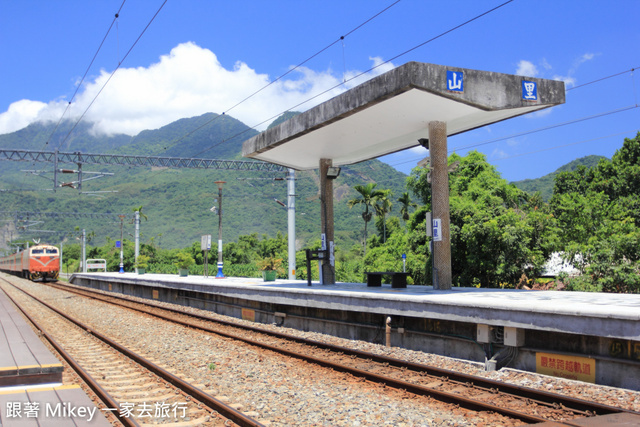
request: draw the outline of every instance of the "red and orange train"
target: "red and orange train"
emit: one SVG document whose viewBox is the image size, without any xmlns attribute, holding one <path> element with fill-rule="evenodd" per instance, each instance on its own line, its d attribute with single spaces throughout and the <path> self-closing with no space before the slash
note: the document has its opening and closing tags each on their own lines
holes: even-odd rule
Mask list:
<svg viewBox="0 0 640 427">
<path fill-rule="evenodd" d="M 43 279 L 43 281 L 52 280 L 57 280 L 59 274 L 60 264 L 60 254 L 58 248 L 50 245 L 39 244 L 25 250 L 0 258 L 0 270 L 24 277 L 31 280 Z"/>
</svg>

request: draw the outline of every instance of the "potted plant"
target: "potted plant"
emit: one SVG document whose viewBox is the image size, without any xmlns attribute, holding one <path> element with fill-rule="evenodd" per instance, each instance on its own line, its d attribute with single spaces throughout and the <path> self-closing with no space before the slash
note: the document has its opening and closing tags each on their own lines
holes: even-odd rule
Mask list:
<svg viewBox="0 0 640 427">
<path fill-rule="evenodd" d="M 176 255 L 177 262 L 175 264 L 179 270 L 179 275 L 183 277 L 188 276 L 189 267 L 195 263 L 195 261 L 191 255 L 187 253 L 183 252 L 178 252 Z"/>
<path fill-rule="evenodd" d="M 280 258 L 270 257 L 266 257 L 258 262 L 258 267 L 262 272 L 264 281 L 275 281 L 277 275 L 283 273 L 283 269 L 282 264 L 283 260 Z"/>
<path fill-rule="evenodd" d="M 139 255 L 135 264 L 135 268 L 137 269 L 138 274 L 145 274 L 148 263 L 150 261 L 150 257 L 146 255 Z"/>
</svg>

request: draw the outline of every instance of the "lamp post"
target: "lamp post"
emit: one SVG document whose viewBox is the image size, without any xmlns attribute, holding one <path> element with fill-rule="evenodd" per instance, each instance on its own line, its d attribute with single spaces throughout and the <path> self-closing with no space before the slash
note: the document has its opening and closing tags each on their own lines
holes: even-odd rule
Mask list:
<svg viewBox="0 0 640 427">
<path fill-rule="evenodd" d="M 87 272 L 86 263 L 86 233 L 85 229 L 82 229 L 82 237 L 81 235 L 82 241 L 82 272 L 85 273 Z"/>
<path fill-rule="evenodd" d="M 218 214 L 219 218 L 218 225 L 218 264 L 217 262 L 218 271 L 215 277 L 218 278 L 224 278 L 223 269 L 222 248 L 222 188 L 226 181 L 216 181 L 215 183 L 218 187 Z"/>
</svg>

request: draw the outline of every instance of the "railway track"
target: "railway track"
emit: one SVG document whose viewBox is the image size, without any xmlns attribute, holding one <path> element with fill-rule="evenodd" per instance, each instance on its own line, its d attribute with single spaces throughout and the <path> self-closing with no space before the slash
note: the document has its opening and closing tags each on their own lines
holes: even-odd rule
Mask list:
<svg viewBox="0 0 640 427">
<path fill-rule="evenodd" d="M 538 423 L 548 421 L 577 426 L 582 418 L 614 414 L 639 414 L 623 409 L 487 379 L 425 365 L 412 363 L 379 355 L 336 346 L 257 328 L 244 326 L 149 303 L 143 303 L 124 297 L 63 284 L 55 284 L 56 288 L 138 311 L 192 328 L 196 328 L 314 364 L 349 374 L 362 379 L 409 392 L 416 395 L 427 396 L 473 410 L 492 412 L 527 423 Z"/>
<path fill-rule="evenodd" d="M 124 426 L 134 426 L 148 424 L 174 424 L 182 426 L 229 426 L 230 421 L 239 426 L 262 426 L 259 422 L 199 389 L 132 351 L 76 320 L 5 279 L 0 277 L 1 282 L 11 285 L 40 306 L 36 315 L 29 315 L 35 310 L 22 308 L 24 304 L 5 292 L 17 307 L 84 381 L 103 403 L 100 410 L 116 417 Z M 41 324 L 45 316 L 47 327 L 43 328 Z"/>
</svg>

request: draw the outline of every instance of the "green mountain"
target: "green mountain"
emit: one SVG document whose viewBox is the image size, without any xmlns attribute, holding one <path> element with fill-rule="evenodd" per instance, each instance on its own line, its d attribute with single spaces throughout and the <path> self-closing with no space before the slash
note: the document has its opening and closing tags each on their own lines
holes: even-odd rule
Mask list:
<svg viewBox="0 0 640 427">
<path fill-rule="evenodd" d="M 577 159 L 559 168 L 555 171 L 551 173 L 536 179 L 528 179 L 511 182 L 519 188 L 531 194 L 539 191 L 546 202 L 551 198 L 553 192 L 555 176 L 562 172 L 573 171 L 579 166 L 593 167 L 597 165 L 599 161 L 607 158 L 603 156 L 591 155 Z"/>
<path fill-rule="evenodd" d="M 74 123 L 69 121 L 62 121 L 58 127 L 55 123 L 45 123 L 39 122 L 31 124 L 24 128 L 13 133 L 0 135 L 0 148 L 9 149 L 52 151 L 58 150 L 65 152 L 108 152 L 131 143 L 131 136 L 120 134 L 99 136 L 94 133 L 90 124 L 81 122 L 74 128 Z"/>
<path fill-rule="evenodd" d="M 115 214 L 127 214 L 123 227 L 124 238 L 132 239 L 132 208 L 141 206 L 149 221 L 143 221 L 141 228 L 143 242 L 151 241 L 165 248 L 185 247 L 199 240 L 202 234 L 211 234 L 217 239 L 218 216 L 209 210 L 218 204 L 218 191 L 215 181 L 224 180 L 222 205 L 223 242 L 236 241 L 238 236 L 253 233 L 273 235 L 287 233 L 287 210 L 276 201 L 286 202 L 287 188 L 284 173 L 182 169 L 97 165 L 83 165 L 84 178 L 92 177 L 91 172 L 104 172 L 112 175 L 84 182 L 82 190 L 93 194 L 79 194 L 78 190 L 65 187 L 52 191 L 53 164 L 42 163 L 36 164 L 4 161 L 0 167 L 0 191 L 0 207 L 0 211 L 107 213 L 114 214 L 111 218 L 79 218 L 68 216 L 49 218 L 24 218 L 18 223 L 3 223 L 4 235 L 0 245 L 17 234 L 16 227 L 27 227 L 22 232 L 35 229 L 42 231 L 24 235 L 56 243 L 61 239 L 45 231 L 65 232 L 74 240 L 76 226 L 94 233 L 94 244 L 103 244 L 107 238 L 120 240 L 120 221 Z M 71 123 L 63 123 L 54 134 L 55 124 L 35 124 L 14 133 L 0 136 L 0 148 L 23 149 L 52 151 L 63 141 L 59 151 L 227 159 L 241 159 L 241 143 L 258 133 L 231 116 L 209 113 L 198 117 L 182 119 L 155 130 L 144 131 L 133 137 L 122 135 L 101 136 L 92 133 L 89 125 L 80 125 L 65 139 L 71 128 Z M 357 195 L 352 186 L 369 182 L 378 182 L 378 188 L 392 189 L 395 201 L 405 190 L 406 175 L 377 160 L 373 160 L 343 168 L 340 176 L 334 183 L 336 245 L 346 250 L 361 240 L 363 224 L 359 208 L 348 209 L 347 201 Z M 296 172 L 296 235 L 298 248 L 318 239 L 320 234 L 319 178 L 316 171 Z M 70 182 L 77 179 L 77 174 L 59 174 L 61 181 Z M 46 171 L 36 175 L 20 171 L 24 169 Z M 399 203 L 395 202 L 392 214 L 398 215 Z M 77 165 L 60 165 L 61 168 L 77 168 Z"/>
<path fill-rule="evenodd" d="M 131 143 L 118 149 L 118 153 L 122 154 L 177 157 L 227 159 L 241 159 L 242 142 L 256 135 L 258 132 L 231 116 L 208 113 L 200 116 L 178 120 L 156 130 L 144 130 L 134 137 Z"/>
</svg>

